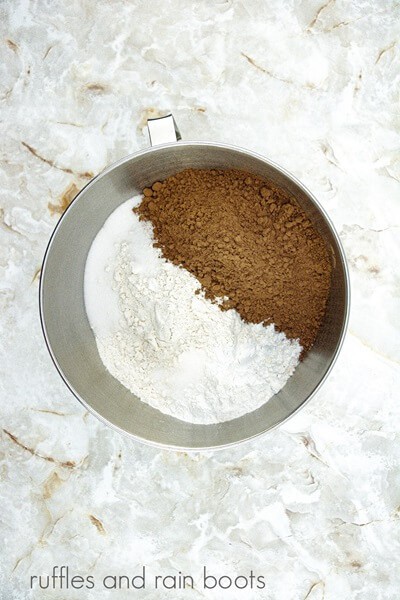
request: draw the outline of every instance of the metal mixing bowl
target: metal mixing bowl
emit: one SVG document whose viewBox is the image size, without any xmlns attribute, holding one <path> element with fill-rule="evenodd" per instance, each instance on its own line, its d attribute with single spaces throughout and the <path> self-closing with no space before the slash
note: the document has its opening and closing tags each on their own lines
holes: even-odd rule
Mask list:
<svg viewBox="0 0 400 600">
<path fill-rule="evenodd" d="M 56 226 L 45 253 L 40 280 L 40 314 L 45 339 L 53 361 L 65 383 L 83 405 L 106 424 L 136 439 L 159 446 L 180 449 L 208 449 L 227 446 L 255 437 L 280 424 L 301 408 L 316 393 L 332 368 L 343 342 L 349 314 L 349 279 L 345 256 L 338 236 L 329 218 L 312 194 L 297 180 L 282 168 L 261 156 L 243 149 L 224 144 L 203 142 L 177 142 L 178 136 L 173 127 L 174 121 L 170 116 L 149 125 L 152 141 L 172 139 L 176 142 L 156 146 L 126 157 L 111 166 L 87 184 L 70 205 Z M 224 423 L 208 425 L 191 424 L 166 415 L 144 403 L 121 384 L 106 370 L 99 356 L 94 336 L 85 311 L 83 284 L 86 258 L 93 240 L 108 217 L 118 205 L 141 192 L 143 188 L 188 167 L 199 168 L 234 168 L 244 170 L 271 181 L 292 193 L 324 239 L 331 253 L 332 263 L 332 284 L 325 317 L 314 345 L 282 390 L 254 412 Z"/>
</svg>

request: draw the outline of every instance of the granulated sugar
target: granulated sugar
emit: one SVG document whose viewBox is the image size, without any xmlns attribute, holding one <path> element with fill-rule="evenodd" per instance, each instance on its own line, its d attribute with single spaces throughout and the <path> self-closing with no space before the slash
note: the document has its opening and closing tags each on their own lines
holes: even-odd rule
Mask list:
<svg viewBox="0 0 400 600">
<path fill-rule="evenodd" d="M 88 317 L 95 334 L 100 357 L 111 374 L 143 401 L 163 412 L 192 423 L 215 423 L 233 419 L 258 408 L 283 387 L 297 365 L 302 348 L 297 340 L 290 340 L 271 325 L 245 323 L 236 310 L 222 311 L 216 304 L 205 298 L 198 280 L 186 270 L 165 260 L 160 250 L 153 247 L 154 239 L 151 225 L 140 220 L 131 208 L 141 201 L 140 196 L 123 204 L 109 217 L 90 249 L 85 272 L 85 300 Z"/>
</svg>

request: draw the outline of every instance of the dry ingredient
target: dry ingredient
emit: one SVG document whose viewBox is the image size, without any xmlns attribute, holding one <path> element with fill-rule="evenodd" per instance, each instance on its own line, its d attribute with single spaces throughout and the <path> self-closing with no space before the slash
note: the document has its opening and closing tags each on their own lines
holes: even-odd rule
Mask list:
<svg viewBox="0 0 400 600">
<path fill-rule="evenodd" d="M 201 170 L 188 169 L 146 188 L 143 200 L 136 210 L 141 219 L 152 222 L 157 247 L 161 249 L 164 257 L 176 265 L 181 265 L 196 277 L 202 285 L 207 298 L 226 297 L 223 308 L 235 308 L 246 322 L 273 324 L 290 338 L 298 339 L 306 351 L 314 342 L 324 315 L 330 288 L 331 267 L 327 249 L 323 240 L 294 198 L 289 193 L 245 172 L 234 170 Z"/>
<path fill-rule="evenodd" d="M 298 364 L 300 357 L 314 342 L 323 317 L 330 288 L 331 265 L 325 243 L 294 198 L 287 192 L 247 173 L 236 170 L 198 170 L 188 169 L 146 188 L 142 194 L 118 207 L 107 220 L 92 244 L 85 269 L 85 300 L 88 317 L 95 334 L 100 357 L 110 373 L 142 400 L 163 412 L 192 423 L 216 423 L 232 419 L 257 409 L 282 388 Z"/>
<path fill-rule="evenodd" d="M 132 213 L 132 208 L 142 200 L 140 196 L 116 208 L 94 240 L 87 259 L 85 274 L 85 302 L 89 321 L 95 333 L 100 357 L 109 372 L 142 400 L 163 412 L 192 423 L 216 423 L 238 417 L 259 407 L 284 386 L 298 363 L 302 348 L 297 340 L 290 340 L 282 333 L 278 333 L 272 325 L 252 324 L 244 322 L 236 310 L 221 310 L 218 304 L 224 301 L 212 302 L 206 299 L 200 283 L 189 271 L 163 258 L 160 249 L 154 247 L 155 242 L 151 225 Z M 153 189 L 162 189 L 156 184 Z"/>
</svg>

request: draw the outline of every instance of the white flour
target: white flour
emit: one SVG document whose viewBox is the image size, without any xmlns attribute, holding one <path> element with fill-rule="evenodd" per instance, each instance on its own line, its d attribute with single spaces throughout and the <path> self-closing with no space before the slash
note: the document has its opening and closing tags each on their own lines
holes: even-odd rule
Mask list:
<svg viewBox="0 0 400 600">
<path fill-rule="evenodd" d="M 283 333 L 277 333 L 272 325 L 267 327 L 245 323 L 235 310 L 223 311 L 197 291 L 201 288 L 197 279 L 184 269 L 171 264 L 162 258 L 160 250 L 154 248 L 151 224 L 140 222 L 131 208 L 142 199 L 138 197 L 125 203 L 115 210 L 98 234 L 90 250 L 85 270 L 85 300 L 88 317 L 95 334 L 100 357 L 109 372 L 143 401 L 163 412 L 193 423 L 214 423 L 229 420 L 256 409 L 282 388 L 298 364 L 301 347 L 298 341 L 289 341 Z"/>
</svg>

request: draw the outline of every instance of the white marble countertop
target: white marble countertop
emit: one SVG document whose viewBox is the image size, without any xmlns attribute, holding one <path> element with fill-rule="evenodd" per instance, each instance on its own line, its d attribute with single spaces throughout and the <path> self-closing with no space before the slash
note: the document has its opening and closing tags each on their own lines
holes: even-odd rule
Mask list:
<svg viewBox="0 0 400 600">
<path fill-rule="evenodd" d="M 3 0 L 0 6 L 0 234 L 1 419 L 0 600 L 171 598 L 302 600 L 398 600 L 400 587 L 398 560 L 400 549 L 400 286 L 399 271 L 400 241 L 399 68 L 400 5 L 394 0 L 341 2 L 337 0 L 252 0 L 143 2 L 124 0 L 57 0 L 50 2 Z M 47 354 L 38 319 L 38 275 L 45 246 L 61 212 L 79 188 L 112 161 L 148 145 L 145 118 L 172 110 L 185 139 L 206 139 L 237 144 L 259 152 L 280 163 L 308 185 L 332 217 L 347 251 L 352 283 L 352 311 L 349 332 L 339 361 L 325 386 L 303 411 L 281 428 L 257 440 L 225 451 L 190 455 L 158 450 L 124 439 L 84 411 L 62 383 Z M 74 573 L 90 574 L 99 582 L 106 574 L 136 574 L 144 563 L 150 576 L 183 573 L 200 577 L 203 564 L 216 574 L 247 575 L 251 572 L 265 576 L 266 589 L 253 592 L 192 590 L 107 591 L 98 587 L 91 591 L 29 591 L 30 576 L 49 572 L 53 565 L 68 565 Z"/>
</svg>

